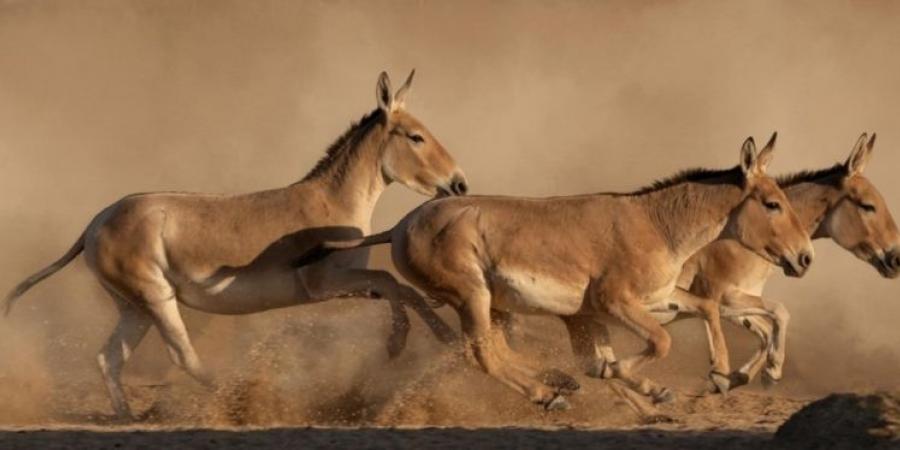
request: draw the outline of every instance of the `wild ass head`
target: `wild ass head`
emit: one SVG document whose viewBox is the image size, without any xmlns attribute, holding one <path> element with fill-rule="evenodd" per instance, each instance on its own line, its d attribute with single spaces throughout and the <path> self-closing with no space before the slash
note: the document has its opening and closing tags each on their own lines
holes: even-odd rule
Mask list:
<svg viewBox="0 0 900 450">
<path fill-rule="evenodd" d="M 748 248 L 772 263 L 782 267 L 786 275 L 798 277 L 803 276 L 812 263 L 813 249 L 809 236 L 775 179 L 766 174 L 766 170 L 772 158 L 777 133 L 774 133 L 764 148 L 757 154 L 755 143 L 752 137 L 747 138 L 742 147 L 740 157 L 740 168 L 743 175 L 744 200 L 731 211 L 726 228 L 727 232 Z"/>
<path fill-rule="evenodd" d="M 386 131 L 381 158 L 382 173 L 389 182 L 396 181 L 422 194 L 431 196 L 466 195 L 468 188 L 464 174 L 447 151 L 421 122 L 405 110 L 405 101 L 409 93 L 415 70 L 413 70 L 403 85 L 393 94 L 390 80 L 386 72 L 381 73 L 376 88 L 378 106 L 385 118 Z"/>
<path fill-rule="evenodd" d="M 870 140 L 864 132 L 859 138 L 846 162 L 843 166 L 845 172 L 838 185 L 841 194 L 828 210 L 821 226 L 823 232 L 832 238 L 836 243 L 876 268 L 883 277 L 894 278 L 900 275 L 900 234 L 888 207 L 880 193 L 868 179 L 862 174 L 871 156 L 876 136 L 874 132 Z"/>
</svg>

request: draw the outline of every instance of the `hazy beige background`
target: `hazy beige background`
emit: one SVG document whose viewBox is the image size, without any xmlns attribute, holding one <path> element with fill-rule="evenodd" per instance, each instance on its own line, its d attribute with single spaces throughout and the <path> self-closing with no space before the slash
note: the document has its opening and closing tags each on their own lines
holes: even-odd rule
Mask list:
<svg viewBox="0 0 900 450">
<path fill-rule="evenodd" d="M 900 212 L 900 186 L 893 185 L 900 162 L 900 55 L 900 4 L 893 2 L 748 1 L 744 2 L 673 2 L 213 1 L 0 1 L 0 243 L 0 286 L 3 290 L 64 253 L 97 210 L 130 192 L 160 190 L 240 192 L 285 185 L 302 177 L 329 144 L 351 122 L 374 107 L 374 85 L 378 72 L 386 68 L 397 84 L 413 66 L 419 71 L 408 108 L 429 126 L 466 170 L 473 192 L 537 196 L 631 189 L 687 166 L 727 167 L 736 163 L 739 145 L 748 134 L 764 140 L 773 129 L 781 132 L 774 172 L 823 167 L 845 158 L 860 131 L 879 132 L 874 160 L 867 172 L 895 210 Z M 787 377 L 816 391 L 891 384 L 899 372 L 896 319 L 900 316 L 899 282 L 883 280 L 872 269 L 829 242 L 817 242 L 816 265 L 803 281 L 774 278 L 767 294 L 784 301 L 794 313 Z M 0 378 L 38 387 L 64 385 L 74 379 L 96 381 L 93 355 L 113 325 L 113 310 L 80 261 L 28 294 L 12 317 L 0 325 Z M 376 210 L 375 229 L 389 226 L 424 198 L 392 186 Z M 704 347 L 697 323 L 678 324 L 674 360 L 691 358 L 696 376 L 703 375 Z M 129 373 L 160 376 L 164 352 L 154 334 L 142 347 Z M 189 313 L 189 322 L 202 350 L 219 323 L 249 326 L 253 319 L 216 319 Z M 302 309 L 266 314 L 286 321 L 305 316 Z M 384 308 L 369 310 L 381 320 L 374 336 L 384 334 Z M 660 370 L 678 369 L 676 362 L 666 362 Z"/>
</svg>

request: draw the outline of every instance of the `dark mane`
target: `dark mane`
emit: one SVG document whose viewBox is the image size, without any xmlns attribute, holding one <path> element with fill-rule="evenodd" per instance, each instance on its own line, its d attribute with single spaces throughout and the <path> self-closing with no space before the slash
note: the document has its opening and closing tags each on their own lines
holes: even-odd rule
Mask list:
<svg viewBox="0 0 900 450">
<path fill-rule="evenodd" d="M 729 169 L 717 169 L 695 168 L 683 170 L 670 177 L 654 181 L 652 184 L 641 188 L 625 195 L 641 195 L 661 190 L 684 183 L 702 183 L 706 184 L 724 179 L 735 184 L 741 183 L 743 179 L 743 175 L 739 165 Z"/>
<path fill-rule="evenodd" d="M 376 109 L 361 118 L 358 122 L 352 123 L 350 127 L 329 146 L 325 155 L 316 164 L 313 168 L 300 182 L 316 178 L 328 172 L 333 168 L 337 170 L 336 176 L 340 178 L 344 176 L 350 159 L 354 158 L 360 142 L 370 128 L 384 118 L 384 112 L 380 109 Z"/>
<path fill-rule="evenodd" d="M 845 165 L 837 162 L 834 166 L 827 168 L 813 171 L 807 170 L 786 175 L 778 176 L 777 181 L 780 187 L 786 187 L 805 182 L 819 182 L 826 178 L 830 178 L 836 175 L 845 176 L 847 172 Z"/>
</svg>

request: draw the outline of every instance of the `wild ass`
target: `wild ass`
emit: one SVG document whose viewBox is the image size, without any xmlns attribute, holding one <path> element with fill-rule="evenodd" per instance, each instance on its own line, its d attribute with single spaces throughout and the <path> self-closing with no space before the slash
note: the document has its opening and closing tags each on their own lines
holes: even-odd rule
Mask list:
<svg viewBox="0 0 900 450">
<path fill-rule="evenodd" d="M 205 312 L 221 314 L 246 314 L 349 295 L 390 298 L 395 321 L 408 328 L 408 319 L 397 301 L 412 306 L 444 341 L 451 341 L 455 334 L 431 310 L 420 295 L 384 271 L 365 270 L 368 253 L 342 254 L 298 271 L 290 265 L 293 258 L 323 239 L 343 239 L 368 234 L 374 206 L 387 185 L 396 181 L 424 195 L 463 195 L 467 189 L 465 177 L 448 153 L 422 123 L 405 110 L 404 104 L 415 71 L 394 95 L 387 73 L 381 73 L 376 88 L 378 107 L 353 125 L 330 147 L 325 157 L 300 181 L 284 188 L 238 195 L 215 195 L 180 193 L 131 194 L 99 212 L 65 256 L 18 285 L 6 298 L 8 314 L 14 300 L 35 284 L 48 277 L 84 251 L 86 263 L 113 299 L 120 313 L 118 324 L 97 358 L 115 412 L 123 417 L 131 414 L 120 380 L 123 366 L 152 324 L 158 327 L 174 363 L 207 385 L 212 381 L 193 348 L 178 309 L 179 302 Z M 403 342 L 391 344 L 396 351 Z"/>
<path fill-rule="evenodd" d="M 785 353 L 786 332 L 790 316 L 783 303 L 761 295 L 766 282 L 773 272 L 771 264 L 731 241 L 716 241 L 702 249 L 685 264 L 679 286 L 708 301 L 699 311 L 707 320 L 713 371 L 718 389 L 724 391 L 748 383 L 765 366 L 763 382 L 770 383 L 781 380 Z M 854 146 L 846 162 L 818 171 L 802 172 L 778 178 L 778 182 L 804 226 L 813 239 L 829 238 L 875 268 L 884 278 L 896 278 L 900 273 L 900 234 L 886 203 L 877 188 L 862 174 L 874 149 L 875 133 L 870 140 L 864 132 Z M 730 373 L 727 348 L 721 334 L 716 313 L 705 315 L 703 311 L 717 311 L 719 315 L 753 332 L 760 340 L 760 348 L 740 369 L 724 379 L 721 375 Z"/>
<path fill-rule="evenodd" d="M 717 240 L 704 247 L 687 261 L 678 282 L 678 287 L 669 302 L 661 303 L 650 312 L 663 325 L 687 317 L 702 317 L 705 321 L 711 361 L 710 379 L 714 390 L 724 393 L 747 383 L 765 366 L 763 383 L 770 384 L 781 380 L 786 347 L 786 332 L 790 317 L 788 311 L 781 302 L 761 296 L 767 281 L 774 273 L 772 264 L 734 240 Z M 777 180 L 797 214 L 803 226 L 814 239 L 829 238 L 875 268 L 885 278 L 896 278 L 900 273 L 900 234 L 884 199 L 875 187 L 862 173 L 871 155 L 875 140 L 875 134 L 867 141 L 867 133 L 862 133 L 845 163 L 817 171 L 807 171 L 781 177 Z M 616 359 L 604 324 L 586 320 L 576 324 L 568 321 L 573 348 L 582 349 L 579 364 L 589 376 L 603 378 L 612 377 L 610 365 Z M 738 371 L 731 372 L 727 346 L 721 326 L 720 316 L 752 331 L 759 339 L 760 347 Z M 495 314 L 494 321 L 508 333 L 518 327 L 512 314 Z"/>
<path fill-rule="evenodd" d="M 572 325 L 612 315 L 649 342 L 646 350 L 611 364 L 613 375 L 640 393 L 661 402 L 672 397 L 669 390 L 637 374 L 639 367 L 669 353 L 670 337 L 649 311 L 671 297 L 683 265 L 698 249 L 717 239 L 734 239 L 772 263 L 782 265 L 786 273 L 801 276 L 813 260 L 810 240 L 775 180 L 765 174 L 775 142 L 775 134 L 758 156 L 753 139 L 748 137 L 741 149 L 740 166 L 727 170 L 690 170 L 630 194 L 607 193 L 553 198 L 472 197 L 435 200 L 421 205 L 391 230 L 362 239 L 324 243 L 297 260 L 301 266 L 330 251 L 392 242 L 392 258 L 399 272 L 430 296 L 453 306 L 461 319 L 462 329 L 477 362 L 489 374 L 549 410 L 568 406 L 563 396 L 575 386 L 565 380 L 538 380 L 539 372 L 514 355 L 507 347 L 503 334 L 491 331 L 491 310 L 528 314 L 556 315 Z M 576 354 L 583 359 L 586 348 L 576 348 Z"/>
</svg>

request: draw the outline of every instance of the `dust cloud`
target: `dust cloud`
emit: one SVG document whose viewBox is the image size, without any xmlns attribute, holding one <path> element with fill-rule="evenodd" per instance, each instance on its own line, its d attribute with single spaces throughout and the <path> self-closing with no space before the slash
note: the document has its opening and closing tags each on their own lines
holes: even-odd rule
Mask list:
<svg viewBox="0 0 900 450">
<path fill-rule="evenodd" d="M 0 1 L 0 233 L 3 237 L 0 283 L 4 290 L 64 253 L 96 212 L 127 193 L 162 190 L 238 193 L 286 185 L 301 178 L 343 128 L 375 106 L 373 89 L 378 72 L 387 69 L 396 81 L 414 67 L 419 71 L 408 106 L 441 140 L 465 170 L 474 193 L 541 196 L 633 189 L 687 166 L 734 166 L 743 137 L 780 132 L 773 172 L 824 167 L 845 159 L 859 132 L 878 131 L 879 139 L 868 175 L 896 211 L 900 211 L 900 187 L 891 185 L 900 160 L 900 91 L 897 87 L 900 5 L 890 2 L 749 1 L 745 2 L 431 1 Z M 187 310 L 184 314 L 201 358 L 228 382 L 212 397 L 171 366 L 155 332 L 143 342 L 124 375 L 136 410 L 163 421 L 242 424 L 309 423 L 439 423 L 454 424 L 555 423 L 520 398 L 435 343 L 417 320 L 408 351 L 399 359 L 388 363 L 383 344 L 389 322 L 385 304 L 345 300 L 242 317 L 216 317 Z M 897 286 L 831 242 L 816 242 L 817 262 L 804 280 L 773 279 L 766 294 L 784 301 L 793 314 L 785 381 L 770 394 L 809 395 L 838 390 L 895 387 L 899 370 Z M 30 292 L 0 327 L 0 424 L 97 421 L 110 411 L 95 365 L 95 354 L 113 326 L 116 311 L 79 260 Z M 699 321 L 674 324 L 675 351 L 649 373 L 686 386 L 705 375 L 706 349 Z M 571 371 L 562 326 L 549 318 L 528 319 L 528 351 Z M 568 419 L 626 423 L 606 391 L 587 379 Z M 375 214 L 374 229 L 389 227 L 424 198 L 395 185 L 386 193 Z M 729 338 L 736 364 L 755 344 L 738 329 Z M 614 336 L 623 349 L 635 348 L 635 341 L 621 331 Z M 374 266 L 390 268 L 383 248 L 377 250 Z"/>
</svg>

